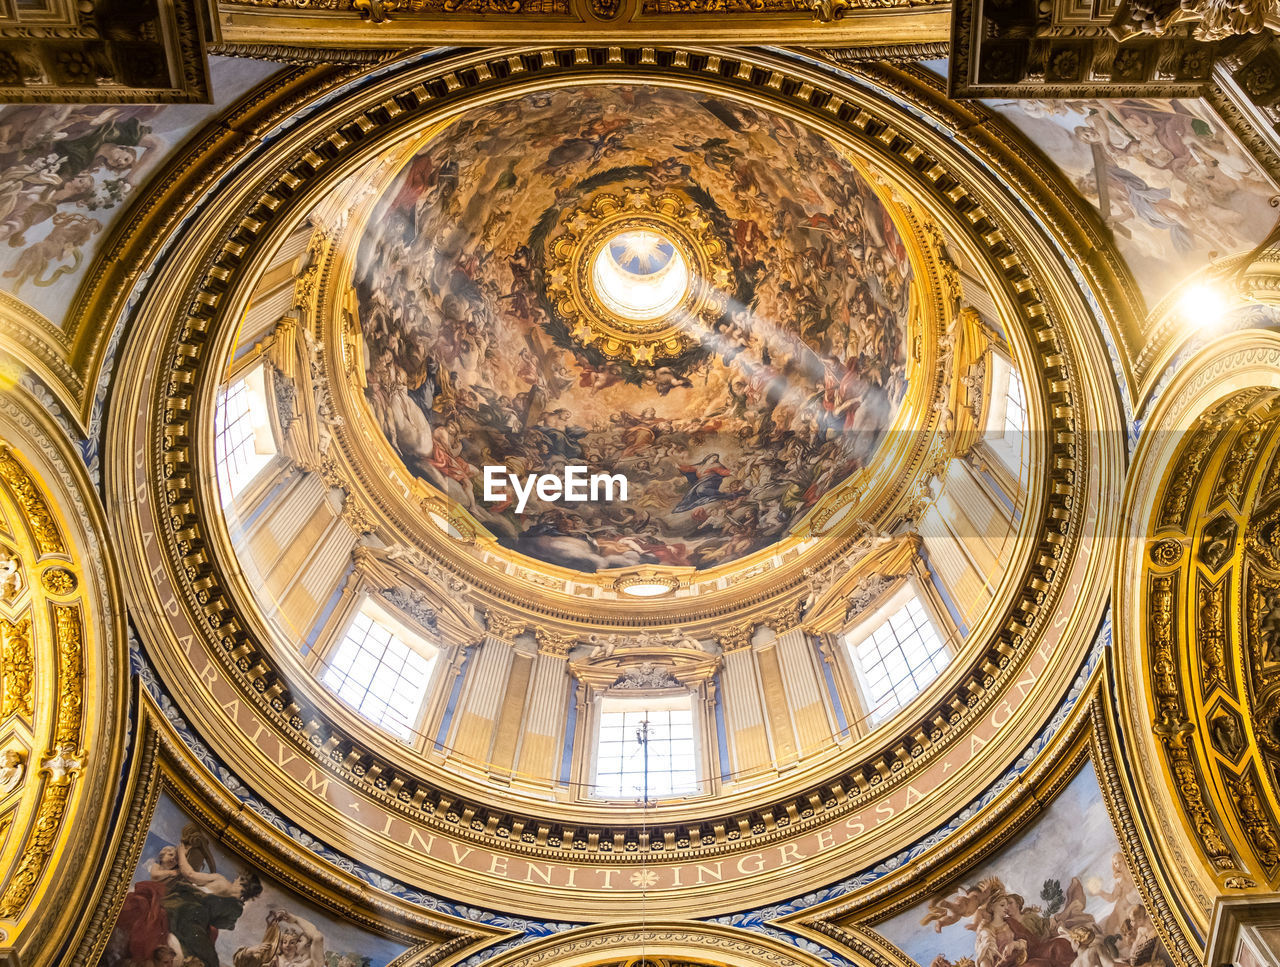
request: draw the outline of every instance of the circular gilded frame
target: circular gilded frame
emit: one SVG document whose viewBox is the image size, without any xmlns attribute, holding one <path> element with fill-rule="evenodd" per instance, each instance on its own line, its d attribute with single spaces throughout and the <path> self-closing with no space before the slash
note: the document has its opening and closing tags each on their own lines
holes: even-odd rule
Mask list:
<svg viewBox="0 0 1280 967">
<path fill-rule="evenodd" d="M 1114 532 L 1123 450 L 1107 355 L 1073 277 L 1028 211 L 1006 203 L 1002 188 L 954 142 L 873 91 L 767 54 L 661 48 L 588 50 L 540 48 L 481 53 L 379 74 L 357 95 L 331 102 L 269 144 L 214 197 L 202 200 L 140 304 L 110 413 L 110 486 L 133 609 L 154 649 L 157 667 L 185 713 L 229 766 L 302 826 L 422 885 L 455 892 L 462 876 L 472 897 L 500 908 L 515 902 L 534 912 L 591 919 L 645 909 L 656 913 L 699 896 L 709 915 L 774 895 L 779 862 L 796 892 L 815 887 L 891 853 L 962 807 L 1023 749 L 1058 700 L 1091 639 L 1105 601 L 1114 545 L 1093 538 Z M 628 849 L 605 855 L 586 848 L 603 825 L 599 807 L 552 806 L 511 795 L 491 804 L 485 790 L 439 774 L 429 776 L 329 719 L 282 675 L 226 565 L 212 478 L 212 439 L 198 417 L 212 405 L 222 355 L 255 268 L 285 230 L 299 200 L 348 172 L 376 146 L 478 94 L 495 97 L 523 85 L 599 82 L 667 82 L 751 97 L 800 115 L 875 157 L 887 190 L 944 223 L 974 262 L 986 266 L 1011 328 L 1013 346 L 1044 431 L 1034 435 L 1022 565 L 1004 574 L 995 607 L 972 632 L 973 649 L 888 729 L 826 765 L 822 775 L 805 774 L 748 801 L 650 811 L 620 810 L 603 824 L 623 832 Z M 731 590 L 738 606 L 759 610 L 801 579 L 767 569 Z M 650 872 L 674 892 L 653 888 Z"/>
<path fill-rule="evenodd" d="M 595 344 L 609 359 L 627 355 L 637 364 L 680 355 L 687 347 L 686 318 L 698 318 L 712 324 L 724 312 L 731 276 L 726 247 L 709 220 L 692 204 L 671 191 L 657 194 L 647 191 L 618 195 L 608 192 L 597 193 L 586 206 L 562 214 L 559 233 L 548 240 L 548 297 L 579 344 Z M 614 236 L 627 231 L 652 231 L 672 244 L 683 261 L 690 280 L 672 308 L 651 318 L 630 319 L 611 309 L 595 282 L 596 263 Z"/>
</svg>

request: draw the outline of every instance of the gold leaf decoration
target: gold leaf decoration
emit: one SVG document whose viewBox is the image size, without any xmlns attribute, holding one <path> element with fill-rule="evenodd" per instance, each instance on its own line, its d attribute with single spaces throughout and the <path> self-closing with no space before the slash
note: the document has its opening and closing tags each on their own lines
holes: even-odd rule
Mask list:
<svg viewBox="0 0 1280 967">
<path fill-rule="evenodd" d="M 65 553 L 65 545 L 46 503 L 30 476 L 13 454 L 8 446 L 0 445 L 0 479 L 7 483 L 35 538 L 40 555 Z"/>
<path fill-rule="evenodd" d="M 0 692 L 0 717 L 7 718 L 14 714 L 20 714 L 30 720 L 33 713 L 33 660 L 30 638 L 30 618 L 25 618 L 15 623 L 0 618 L 0 678 L 2 685 Z"/>
</svg>

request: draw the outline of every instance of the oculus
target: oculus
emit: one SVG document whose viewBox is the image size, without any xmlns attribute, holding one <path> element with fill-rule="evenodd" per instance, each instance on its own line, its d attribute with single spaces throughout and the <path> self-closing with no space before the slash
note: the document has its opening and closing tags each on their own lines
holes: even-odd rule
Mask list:
<svg viewBox="0 0 1280 967">
<path fill-rule="evenodd" d="M 653 231 L 637 230 L 622 232 L 612 238 L 600 250 L 593 264 L 592 279 L 596 295 L 610 310 L 626 319 L 641 321 L 661 318 L 671 312 L 685 296 L 689 282 L 689 273 L 684 258 L 664 235 Z"/>
<path fill-rule="evenodd" d="M 644 371 L 671 361 L 677 364 L 695 354 L 728 310 L 729 294 L 736 288 L 730 250 L 715 223 L 687 191 L 657 191 L 625 184 L 621 189 L 596 193 L 584 207 L 568 210 L 559 219 L 559 229 L 547 246 L 547 299 L 575 342 L 601 353 L 606 359 Z"/>
</svg>

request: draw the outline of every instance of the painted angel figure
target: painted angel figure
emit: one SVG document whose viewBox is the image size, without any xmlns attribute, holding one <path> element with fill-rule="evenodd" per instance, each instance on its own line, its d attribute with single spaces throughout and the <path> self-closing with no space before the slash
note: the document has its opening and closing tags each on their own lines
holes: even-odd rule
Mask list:
<svg viewBox="0 0 1280 967">
<path fill-rule="evenodd" d="M 271 910 L 266 917 L 266 929 L 262 940 L 259 944 L 238 948 L 233 957 L 234 967 L 327 967 L 327 959 L 324 947 L 324 936 L 312 922 L 287 910 Z"/>
<path fill-rule="evenodd" d="M 946 926 L 968 919 L 967 927 L 975 933 L 973 967 L 1072 967 L 1078 955 L 1069 939 L 1057 935 L 1057 930 L 1082 916 L 1092 920 L 1084 911 L 1083 889 L 1077 879 L 1073 879 L 1064 910 L 1051 918 L 1043 917 L 1037 908 L 1027 908 L 1023 896 L 1007 891 L 999 878 L 991 877 L 982 881 L 975 887 L 967 887 L 950 896 L 932 899 L 921 925 L 933 924 L 938 933 Z M 951 962 L 939 954 L 930 967 L 952 967 Z"/>
</svg>

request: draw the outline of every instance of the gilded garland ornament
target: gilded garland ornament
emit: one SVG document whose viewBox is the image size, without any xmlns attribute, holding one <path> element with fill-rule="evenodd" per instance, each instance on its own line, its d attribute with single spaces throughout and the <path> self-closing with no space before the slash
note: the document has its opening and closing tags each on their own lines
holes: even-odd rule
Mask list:
<svg viewBox="0 0 1280 967">
<path fill-rule="evenodd" d="M 561 216 L 560 231 L 547 242 L 546 272 L 548 299 L 578 345 L 595 348 L 611 359 L 624 358 L 636 365 L 681 358 L 695 343 L 697 330 L 713 331 L 726 312 L 729 294 L 737 289 L 727 247 L 709 216 L 686 194 L 628 187 L 622 194 L 602 193 Z M 653 312 L 629 313 L 628 292 L 613 293 L 608 286 L 617 278 L 638 288 L 648 280 L 675 284 Z M 637 251 L 646 241 L 652 247 Z"/>
</svg>

